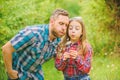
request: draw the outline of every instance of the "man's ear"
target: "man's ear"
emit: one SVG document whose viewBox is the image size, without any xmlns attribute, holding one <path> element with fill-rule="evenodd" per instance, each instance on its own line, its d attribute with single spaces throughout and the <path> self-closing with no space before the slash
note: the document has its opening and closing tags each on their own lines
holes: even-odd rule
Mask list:
<svg viewBox="0 0 120 80">
<path fill-rule="evenodd" d="M 52 17 L 50 20 L 51 25 L 52 24 L 54 24 L 54 19 Z"/>
</svg>

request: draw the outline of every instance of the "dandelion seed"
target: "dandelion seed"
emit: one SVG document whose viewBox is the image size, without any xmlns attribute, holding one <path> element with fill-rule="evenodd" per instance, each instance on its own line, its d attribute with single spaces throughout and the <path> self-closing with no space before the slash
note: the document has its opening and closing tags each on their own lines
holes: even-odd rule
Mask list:
<svg viewBox="0 0 120 80">
<path fill-rule="evenodd" d="M 71 41 L 69 41 L 64 45 L 70 45 L 71 43 Z"/>
<path fill-rule="evenodd" d="M 113 52 L 109 53 L 112 54 L 113 54 Z"/>
<path fill-rule="evenodd" d="M 107 69 L 108 68 L 111 66 L 107 65 Z"/>
<path fill-rule="evenodd" d="M 106 55 L 107 55 L 107 53 L 103 54 Z"/>
<path fill-rule="evenodd" d="M 114 64 L 110 65 L 113 67 L 114 67 Z"/>
<path fill-rule="evenodd" d="M 91 70 L 93 70 L 93 67 L 91 67 Z"/>
</svg>

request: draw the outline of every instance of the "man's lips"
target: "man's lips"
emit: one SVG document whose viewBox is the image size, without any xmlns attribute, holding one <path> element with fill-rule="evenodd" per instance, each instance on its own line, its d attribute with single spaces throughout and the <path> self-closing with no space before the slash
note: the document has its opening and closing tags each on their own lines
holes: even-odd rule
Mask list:
<svg viewBox="0 0 120 80">
<path fill-rule="evenodd" d="M 64 32 L 60 32 L 60 34 L 64 35 Z"/>
</svg>

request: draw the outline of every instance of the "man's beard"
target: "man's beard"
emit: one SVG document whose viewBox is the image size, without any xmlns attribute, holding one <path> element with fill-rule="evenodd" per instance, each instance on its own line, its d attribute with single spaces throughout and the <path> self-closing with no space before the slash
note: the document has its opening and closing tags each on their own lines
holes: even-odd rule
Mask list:
<svg viewBox="0 0 120 80">
<path fill-rule="evenodd" d="M 52 35 L 56 38 L 58 37 L 57 33 L 54 31 L 52 31 Z"/>
<path fill-rule="evenodd" d="M 56 38 L 59 37 L 63 37 L 61 36 L 54 31 L 52 31 L 52 35 Z"/>
</svg>

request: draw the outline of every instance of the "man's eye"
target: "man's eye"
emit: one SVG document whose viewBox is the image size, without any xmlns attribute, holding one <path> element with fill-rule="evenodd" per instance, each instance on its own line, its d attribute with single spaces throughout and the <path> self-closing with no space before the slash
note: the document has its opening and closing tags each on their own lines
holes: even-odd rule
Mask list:
<svg viewBox="0 0 120 80">
<path fill-rule="evenodd" d="M 72 28 L 69 28 L 69 30 L 72 30 Z"/>
<path fill-rule="evenodd" d="M 72 28 L 74 27 L 69 27 L 70 30 L 74 29 Z"/>
<path fill-rule="evenodd" d="M 64 25 L 67 27 L 68 27 L 68 24 Z"/>
<path fill-rule="evenodd" d="M 65 24 L 61 22 L 58 24 L 62 25 Z"/>
</svg>

